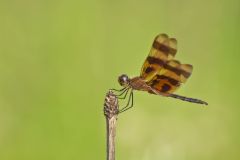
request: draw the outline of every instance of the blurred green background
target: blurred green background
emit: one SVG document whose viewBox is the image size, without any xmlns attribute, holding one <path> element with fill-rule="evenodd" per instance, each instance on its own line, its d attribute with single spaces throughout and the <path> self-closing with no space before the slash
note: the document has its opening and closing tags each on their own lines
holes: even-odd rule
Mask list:
<svg viewBox="0 0 240 160">
<path fill-rule="evenodd" d="M 124 160 L 224 160 L 228 159 L 235 160 L 240 159 L 240 115 L 239 83 L 240 79 L 239 70 L 240 64 L 240 0 L 210 0 L 196 1 L 158 0 L 146 1 L 128 0 L 116 1 L 104 0 L 100 1 L 48 0 L 0 0 L 0 160 L 96 160 L 105 159 L 105 119 L 102 112 L 104 97 L 109 88 L 120 88 L 116 78 L 123 73 L 133 76 L 139 75 L 140 69 L 148 53 L 154 37 L 159 33 L 166 33 L 178 39 L 178 53 L 176 57 L 183 63 L 191 63 L 194 67 L 193 74 L 186 84 L 177 91 L 178 94 L 203 99 L 210 104 L 206 107 L 173 99 L 156 96 L 141 92 L 135 92 L 135 107 L 119 116 L 117 127 L 117 139 L 116 158 Z"/>
</svg>

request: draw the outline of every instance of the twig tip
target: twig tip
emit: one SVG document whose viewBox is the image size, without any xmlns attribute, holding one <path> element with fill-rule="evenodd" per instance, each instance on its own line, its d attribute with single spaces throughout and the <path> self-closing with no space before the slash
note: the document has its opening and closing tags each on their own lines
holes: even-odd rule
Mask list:
<svg viewBox="0 0 240 160">
<path fill-rule="evenodd" d="M 116 96 L 113 92 L 112 90 L 109 90 L 107 94 L 106 95 L 104 103 L 104 115 L 109 118 L 113 117 L 113 116 L 118 114 L 119 111 L 118 100 Z"/>
</svg>

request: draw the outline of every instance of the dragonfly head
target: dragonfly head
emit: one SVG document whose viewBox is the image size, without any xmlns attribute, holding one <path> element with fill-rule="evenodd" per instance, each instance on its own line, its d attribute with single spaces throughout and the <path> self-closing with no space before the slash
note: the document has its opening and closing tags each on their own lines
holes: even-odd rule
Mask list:
<svg viewBox="0 0 240 160">
<path fill-rule="evenodd" d="M 129 79 L 127 75 L 126 74 L 122 74 L 122 75 L 118 77 L 118 81 L 121 86 L 127 86 L 129 83 Z"/>
</svg>

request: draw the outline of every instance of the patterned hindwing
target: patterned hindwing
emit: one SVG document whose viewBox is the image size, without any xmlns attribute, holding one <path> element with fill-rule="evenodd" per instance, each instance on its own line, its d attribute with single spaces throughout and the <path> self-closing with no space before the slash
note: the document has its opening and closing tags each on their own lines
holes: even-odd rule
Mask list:
<svg viewBox="0 0 240 160">
<path fill-rule="evenodd" d="M 153 88 L 162 93 L 172 93 L 182 84 L 180 83 L 185 83 L 186 81 L 190 76 L 192 72 L 193 67 L 189 64 L 181 64 L 179 61 L 175 60 L 171 60 L 164 64 L 163 69 L 160 70 L 153 78 L 148 84 L 149 85 Z"/>
<path fill-rule="evenodd" d="M 167 61 L 171 60 L 175 55 L 177 51 L 177 40 L 173 38 L 169 38 L 168 35 L 164 34 L 158 34 L 160 35 L 156 36 L 152 45 L 152 47 L 149 54 L 144 63 L 142 67 L 140 77 L 146 80 L 147 82 L 151 80 L 163 67 Z"/>
</svg>

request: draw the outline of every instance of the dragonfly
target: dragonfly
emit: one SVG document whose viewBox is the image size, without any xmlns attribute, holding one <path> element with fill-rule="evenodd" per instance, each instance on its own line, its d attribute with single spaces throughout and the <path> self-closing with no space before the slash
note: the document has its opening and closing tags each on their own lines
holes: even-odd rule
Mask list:
<svg viewBox="0 0 240 160">
<path fill-rule="evenodd" d="M 120 99 L 125 99 L 129 95 L 128 101 L 125 107 L 122 108 L 119 112 L 123 112 L 133 107 L 133 91 L 136 90 L 141 91 L 145 91 L 149 93 L 166 97 L 170 97 L 185 101 L 199 104 L 208 105 L 208 103 L 202 100 L 194 98 L 191 98 L 175 94 L 174 93 L 181 85 L 186 82 L 191 75 L 193 68 L 193 66 L 189 64 L 180 64 L 182 63 L 174 58 L 177 52 L 177 41 L 175 38 L 171 38 L 166 34 L 163 33 L 156 36 L 154 40 L 149 54 L 145 60 L 142 67 L 140 75 L 132 78 L 130 78 L 125 74 L 120 75 L 118 78 L 119 83 L 123 88 L 119 90 L 113 88 L 112 90 L 119 93 L 117 96 Z"/>
</svg>

